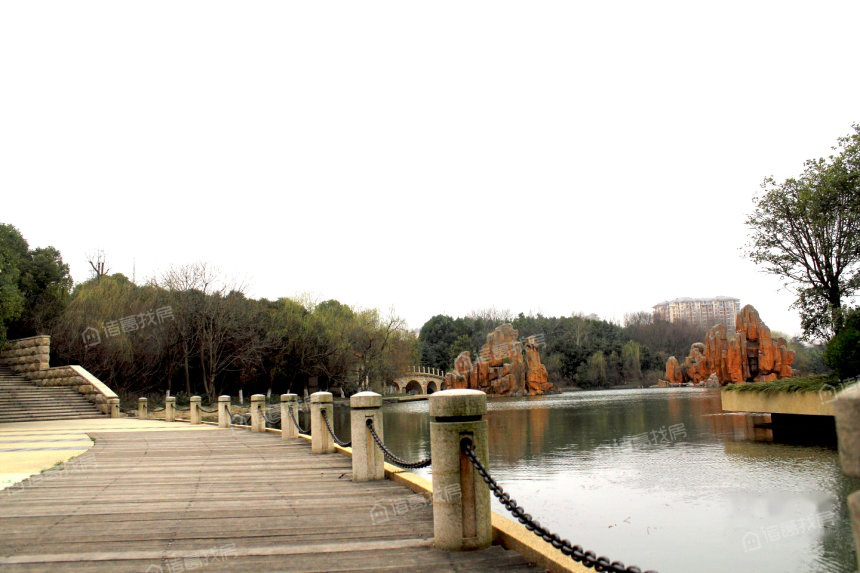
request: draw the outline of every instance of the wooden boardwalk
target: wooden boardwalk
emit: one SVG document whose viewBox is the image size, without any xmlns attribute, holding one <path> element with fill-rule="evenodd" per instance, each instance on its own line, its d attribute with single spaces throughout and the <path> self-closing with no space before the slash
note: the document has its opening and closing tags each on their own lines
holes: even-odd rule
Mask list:
<svg viewBox="0 0 860 573">
<path fill-rule="evenodd" d="M 96 442 L 78 468 L 71 462 L 69 474 L 41 480 L 0 494 L 0 569 L 5 573 L 53 571 L 168 573 L 231 571 L 239 572 L 304 571 L 538 571 L 520 555 L 497 546 L 478 552 L 444 552 L 432 548 L 432 507 L 420 505 L 410 490 L 390 481 L 352 483 L 350 458 L 341 454 L 311 455 L 309 443 L 303 440 L 282 441 L 278 435 L 204 428 L 198 431 L 87 432 Z"/>
</svg>

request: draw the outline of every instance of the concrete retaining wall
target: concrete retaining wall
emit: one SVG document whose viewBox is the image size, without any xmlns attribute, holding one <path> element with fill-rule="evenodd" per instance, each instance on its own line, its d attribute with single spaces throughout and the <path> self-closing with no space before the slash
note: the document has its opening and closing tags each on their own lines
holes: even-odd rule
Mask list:
<svg viewBox="0 0 860 573">
<path fill-rule="evenodd" d="M 762 412 L 780 414 L 789 414 L 830 416 L 834 415 L 833 399 L 828 395 L 823 395 L 817 392 L 751 392 L 729 391 L 725 389 L 721 391 L 722 410 L 738 412 Z"/>
</svg>

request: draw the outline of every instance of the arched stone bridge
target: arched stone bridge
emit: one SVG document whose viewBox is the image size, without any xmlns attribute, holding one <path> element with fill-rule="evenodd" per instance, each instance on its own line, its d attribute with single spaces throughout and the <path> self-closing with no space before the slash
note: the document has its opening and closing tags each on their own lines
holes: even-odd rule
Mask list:
<svg viewBox="0 0 860 573">
<path fill-rule="evenodd" d="M 439 369 L 427 367 L 410 367 L 407 373 L 397 378 L 387 386 L 386 393 L 404 393 L 416 395 L 425 394 L 429 394 L 444 389 L 444 378 L 445 372 Z"/>
</svg>

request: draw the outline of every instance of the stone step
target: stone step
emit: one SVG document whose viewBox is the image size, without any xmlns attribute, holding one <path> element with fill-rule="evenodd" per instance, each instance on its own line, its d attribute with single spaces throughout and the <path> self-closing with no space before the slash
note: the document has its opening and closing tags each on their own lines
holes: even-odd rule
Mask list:
<svg viewBox="0 0 860 573">
<path fill-rule="evenodd" d="M 39 386 L 23 376 L 14 373 L 7 367 L 0 367 L 0 423 L 76 419 L 92 419 L 105 417 L 95 405 L 73 387 L 67 386 Z"/>
<path fill-rule="evenodd" d="M 36 396 L 21 394 L 0 395 L 0 402 L 7 400 L 22 400 L 45 401 L 68 400 L 73 400 L 83 398 L 83 395 L 76 393 L 74 394 L 43 394 Z"/>
<path fill-rule="evenodd" d="M 72 386 L 46 386 L 42 387 L 36 386 L 19 386 L 17 387 L 10 387 L 0 388 L 0 393 L 14 391 L 35 393 L 50 392 L 54 392 L 75 391 Z"/>
<path fill-rule="evenodd" d="M 14 391 L 35 393 L 54 392 L 75 391 L 74 387 L 70 386 L 45 386 L 41 387 L 37 386 L 19 386 L 17 387 L 12 387 L 0 388 L 0 393 Z"/>
<path fill-rule="evenodd" d="M 81 399 L 85 399 L 82 394 L 68 395 L 62 394 L 64 395 L 43 395 L 39 396 L 13 395 L 0 397 L 0 404 L 4 401 L 23 401 L 21 400 L 39 402 L 75 401 Z"/>
<path fill-rule="evenodd" d="M 45 404 L 33 405 L 26 402 L 24 402 L 17 404 L 11 404 L 0 406 L 0 412 L 10 412 L 16 410 L 24 410 L 44 412 L 58 412 L 64 410 L 89 410 L 93 409 L 93 405 L 89 403 L 83 404 Z"/>
<path fill-rule="evenodd" d="M 85 419 L 91 419 L 104 418 L 104 416 L 99 414 L 86 414 L 74 415 L 70 414 L 61 417 L 57 416 L 42 417 L 36 416 L 8 417 L 0 417 L 0 423 L 10 423 L 25 422 L 44 421 L 66 420 Z"/>
<path fill-rule="evenodd" d="M 4 392 L 0 392 L 0 398 L 7 397 L 24 396 L 32 398 L 47 397 L 81 396 L 81 394 L 75 390 L 69 389 L 53 391 L 36 392 L 25 390 Z"/>
<path fill-rule="evenodd" d="M 22 403 L 45 404 L 55 403 L 56 404 L 89 403 L 91 402 L 81 395 L 69 397 L 66 396 L 56 398 L 44 397 L 39 398 L 21 397 L 10 397 L 0 401 L 0 404 L 5 403 Z"/>
</svg>

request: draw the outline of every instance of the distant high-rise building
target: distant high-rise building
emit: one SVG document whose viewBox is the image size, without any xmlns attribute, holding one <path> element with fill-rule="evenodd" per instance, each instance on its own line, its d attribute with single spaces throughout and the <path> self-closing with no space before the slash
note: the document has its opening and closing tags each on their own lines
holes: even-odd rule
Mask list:
<svg viewBox="0 0 860 573">
<path fill-rule="evenodd" d="M 714 298 L 679 298 L 671 301 L 661 302 L 653 307 L 655 315 L 669 322 L 675 322 L 681 320 L 700 325 L 708 329 L 717 324 L 724 324 L 730 334 L 735 331 L 736 323 L 736 316 L 740 308 L 740 299 L 730 297 L 718 296 Z"/>
</svg>

